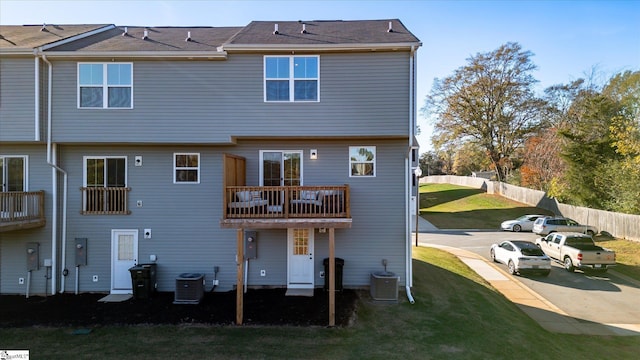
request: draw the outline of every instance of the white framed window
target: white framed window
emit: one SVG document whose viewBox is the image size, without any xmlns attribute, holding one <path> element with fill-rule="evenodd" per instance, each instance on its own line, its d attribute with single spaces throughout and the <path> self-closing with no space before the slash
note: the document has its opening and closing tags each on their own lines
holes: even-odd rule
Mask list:
<svg viewBox="0 0 640 360">
<path fill-rule="evenodd" d="M 319 56 L 264 56 L 264 102 L 319 102 Z"/>
<path fill-rule="evenodd" d="M 98 108 L 102 109 L 121 108 L 133 108 L 133 67 L 132 63 L 121 63 L 114 62 L 110 63 L 78 63 L 77 73 L 78 95 L 78 108 Z"/>
<path fill-rule="evenodd" d="M 199 176 L 200 172 L 200 153 L 174 153 L 174 184 L 199 184 L 200 180 Z"/>
<path fill-rule="evenodd" d="M 349 146 L 349 162 L 350 170 L 349 177 L 376 177 L 376 146 Z"/>
</svg>

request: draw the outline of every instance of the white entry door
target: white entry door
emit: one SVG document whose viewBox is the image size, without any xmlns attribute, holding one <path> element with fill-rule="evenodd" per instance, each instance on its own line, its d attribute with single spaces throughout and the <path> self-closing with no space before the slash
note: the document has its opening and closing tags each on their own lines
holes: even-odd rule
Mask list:
<svg viewBox="0 0 640 360">
<path fill-rule="evenodd" d="M 314 229 L 288 229 L 288 288 L 314 288 Z"/>
<path fill-rule="evenodd" d="M 111 293 L 116 294 L 128 294 L 132 293 L 132 281 L 129 269 L 137 264 L 138 252 L 138 230 L 112 230 L 112 250 Z"/>
</svg>

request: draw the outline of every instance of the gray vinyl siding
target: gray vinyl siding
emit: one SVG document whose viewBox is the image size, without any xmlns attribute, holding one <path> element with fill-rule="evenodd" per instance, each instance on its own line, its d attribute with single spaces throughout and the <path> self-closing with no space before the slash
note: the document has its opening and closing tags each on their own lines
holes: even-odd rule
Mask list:
<svg viewBox="0 0 640 360">
<path fill-rule="evenodd" d="M 53 61 L 53 140 L 58 144 L 59 164 L 68 174 L 66 266 L 65 291 L 72 292 L 75 287 L 74 238 L 88 238 L 88 264 L 79 268 L 79 292 L 108 292 L 111 287 L 111 230 L 116 229 L 138 229 L 138 263 L 148 263 L 150 255 L 157 255 L 159 291 L 174 291 L 176 276 L 185 272 L 204 273 L 210 290 L 214 266 L 220 266 L 218 291 L 231 290 L 236 283 L 236 229 L 220 229 L 222 206 L 223 153 L 235 154 L 246 157 L 247 185 L 259 185 L 259 150 L 303 150 L 304 185 L 350 185 L 352 228 L 336 230 L 336 256 L 345 260 L 343 284 L 347 287 L 365 287 L 369 285 L 369 273 L 382 270 L 382 259 L 388 259 L 388 270 L 397 273 L 405 283 L 406 219 L 405 168 L 409 129 L 409 53 L 322 54 L 320 62 L 320 103 L 265 103 L 263 91 L 263 55 L 230 55 L 227 61 L 134 61 L 134 109 L 77 109 L 76 61 Z M 43 228 L 0 233 L 0 293 L 24 293 L 27 285 L 18 285 L 18 277 L 27 277 L 25 243 L 40 242 L 40 262 L 51 256 L 52 200 L 51 167 L 46 164 L 45 145 L 6 145 L 21 141 L 32 142 L 34 137 L 34 60 L 2 59 L 1 63 L 0 141 L 2 154 L 29 155 L 29 190 L 45 190 L 47 225 Z M 80 215 L 84 156 L 126 157 L 130 215 Z M 258 230 L 258 258 L 249 262 L 248 283 L 250 287 L 287 286 L 287 230 Z M 376 146 L 376 177 L 350 179 L 348 148 L 355 145 Z M 175 152 L 200 152 L 200 184 L 173 184 L 173 156 Z M 323 286 L 323 259 L 328 256 L 328 234 L 315 231 L 315 286 Z M 46 66 L 41 63 L 41 131 L 46 135 Z M 32 273 L 31 294 L 45 293 L 45 268 Z M 58 238 L 61 242 L 62 177 L 57 174 L 59 198 Z M 242 140 L 242 137 L 300 138 L 305 140 Z M 318 160 L 309 160 L 309 149 L 318 149 Z M 152 229 L 152 239 L 144 239 L 142 231 L 147 228 Z M 134 156 L 143 156 L 143 166 L 135 167 Z M 266 278 L 259 275 L 261 268 L 267 271 Z M 99 282 L 92 282 L 92 275 L 98 275 Z M 144 202 L 141 208 L 136 207 L 136 200 Z M 377 138 L 357 140 L 360 136 Z M 58 272 L 57 284 L 63 279 Z"/>
<path fill-rule="evenodd" d="M 40 269 L 31 273 L 31 294 L 37 293 L 41 294 L 45 292 L 45 276 L 46 270 L 43 266 L 44 259 L 52 259 L 51 237 L 52 217 L 52 178 L 51 167 L 46 164 L 46 150 L 44 145 L 11 145 L 3 144 L 0 150 L 1 155 L 27 155 L 29 164 L 28 169 L 28 191 L 45 191 L 45 211 L 47 223 L 45 227 L 0 233 L 0 282 L 0 294 L 25 294 L 27 274 L 26 265 L 26 242 L 36 242 L 40 244 L 39 251 Z M 26 280 L 24 286 L 17 283 L 20 276 Z"/>
<path fill-rule="evenodd" d="M 219 221 L 222 216 L 222 161 L 224 152 L 247 157 L 247 184 L 259 185 L 259 150 L 303 150 L 304 185 L 331 185 L 350 184 L 351 193 L 352 229 L 336 229 L 336 256 L 345 259 L 343 282 L 346 287 L 365 287 L 369 285 L 369 273 L 382 270 L 382 259 L 389 260 L 388 270 L 396 272 L 404 283 L 405 226 L 404 193 L 404 156 L 407 141 L 393 140 L 377 142 L 322 141 L 245 141 L 230 147 L 192 146 L 60 146 L 60 165 L 68 174 L 67 268 L 69 273 L 65 280 L 65 291 L 73 293 L 75 286 L 74 238 L 87 238 L 88 265 L 79 268 L 79 288 L 81 292 L 109 292 L 111 284 L 111 229 L 137 229 L 139 234 L 139 263 L 148 263 L 150 255 L 157 255 L 159 291 L 175 291 L 175 277 L 184 272 L 198 272 L 206 275 L 207 291 L 211 289 L 214 265 L 219 267 L 217 291 L 230 291 L 236 283 L 236 229 L 220 229 Z M 79 188 L 83 186 L 83 156 L 127 156 L 127 184 L 131 189 L 129 196 L 130 215 L 81 215 L 81 194 Z M 287 286 L 287 230 L 277 230 L 258 230 L 258 258 L 249 262 L 248 283 L 250 287 Z M 41 242 L 41 253 L 50 258 L 50 228 L 37 230 L 2 233 L 2 293 L 24 293 L 25 287 L 18 286 L 18 277 L 26 277 L 25 243 L 29 240 Z M 349 178 L 348 147 L 354 145 L 375 145 L 377 150 L 376 169 L 377 176 L 372 178 Z M 173 152 L 200 152 L 201 167 L 200 184 L 173 184 Z M 323 259 L 328 257 L 328 233 L 320 233 L 315 229 L 315 286 L 322 287 L 325 281 L 318 275 L 323 269 Z M 43 293 L 45 284 L 42 269 L 32 275 L 32 293 Z M 40 161 L 33 178 L 51 180 L 50 169 Z M 310 160 L 308 151 L 313 148 L 318 150 L 318 160 Z M 136 167 L 133 160 L 136 155 L 143 156 L 143 166 Z M 144 228 L 152 228 L 152 239 L 143 239 Z M 136 208 L 136 200 L 143 200 L 143 207 Z M 266 278 L 259 275 L 261 268 L 267 271 Z M 92 282 L 92 275 L 98 275 L 99 282 Z"/>
<path fill-rule="evenodd" d="M 230 55 L 227 61 L 134 61 L 133 109 L 77 109 L 76 61 L 55 61 L 53 104 L 55 141 L 62 142 L 102 143 L 110 142 L 153 143 L 197 143 L 222 144 L 229 143 L 233 137 L 278 136 L 305 137 L 334 136 L 407 136 L 409 124 L 409 54 L 403 51 L 359 54 L 324 54 L 320 56 L 320 102 L 298 103 L 276 103 L 264 102 L 263 85 L 263 55 Z"/>
<path fill-rule="evenodd" d="M 35 81 L 34 58 L 0 58 L 0 141 L 33 141 L 35 137 L 35 97 L 34 93 L 35 89 Z"/>
</svg>

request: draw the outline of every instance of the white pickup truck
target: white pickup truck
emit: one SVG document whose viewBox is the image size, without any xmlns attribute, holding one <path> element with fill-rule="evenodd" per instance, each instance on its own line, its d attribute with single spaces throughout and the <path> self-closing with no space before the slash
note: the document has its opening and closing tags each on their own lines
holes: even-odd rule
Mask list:
<svg viewBox="0 0 640 360">
<path fill-rule="evenodd" d="M 562 263 L 567 271 L 572 272 L 577 268 L 584 270 L 592 270 L 602 272 L 606 272 L 608 268 L 615 265 L 615 252 L 596 245 L 590 235 L 578 233 L 552 233 L 544 237 L 536 239 L 535 243 L 540 247 L 547 256 Z"/>
</svg>

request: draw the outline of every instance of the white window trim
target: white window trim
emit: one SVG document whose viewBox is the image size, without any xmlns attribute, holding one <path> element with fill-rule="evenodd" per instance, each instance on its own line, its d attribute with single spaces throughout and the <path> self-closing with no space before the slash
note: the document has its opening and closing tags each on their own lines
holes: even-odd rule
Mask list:
<svg viewBox="0 0 640 360">
<path fill-rule="evenodd" d="M 27 155 L 16 155 L 0 154 L 0 158 L 2 158 L 6 160 L 8 158 L 22 158 L 23 160 L 23 186 L 24 192 L 28 192 L 29 180 L 28 175 L 29 177 L 29 156 Z M 1 187 L 0 188 L 0 192 L 1 191 L 5 190 Z"/>
<path fill-rule="evenodd" d="M 125 110 L 134 108 L 133 64 L 132 62 L 77 62 L 77 108 L 84 110 L 90 109 L 99 110 L 109 109 L 110 110 Z M 103 82 L 102 86 L 103 92 L 103 103 L 102 107 L 81 107 L 81 95 L 80 91 L 81 87 L 101 87 L 96 85 L 80 85 L 80 65 L 94 65 L 99 64 L 103 66 Z M 131 85 L 108 85 L 108 73 L 107 69 L 109 64 L 126 64 L 131 65 Z M 131 103 L 130 107 L 108 107 L 108 91 L 109 87 L 127 87 L 131 89 Z"/>
<path fill-rule="evenodd" d="M 321 76 L 320 73 L 320 55 L 265 55 L 263 58 L 263 101 L 266 103 L 315 103 L 320 102 L 320 90 L 321 86 L 320 81 Z M 267 100 L 267 80 L 286 80 L 281 78 L 271 78 L 267 79 L 266 74 L 266 62 L 267 58 L 289 58 L 289 100 Z M 317 58 L 318 69 L 317 70 L 318 75 L 317 78 L 294 78 L 294 63 L 293 59 L 297 57 L 313 57 Z M 317 100 L 300 100 L 296 101 L 294 96 L 295 94 L 295 80 L 317 80 Z"/>
<path fill-rule="evenodd" d="M 173 160 L 173 183 L 181 185 L 183 184 L 187 184 L 191 185 L 196 184 L 200 184 L 201 176 L 201 158 L 200 153 L 194 152 L 181 152 L 179 153 L 173 153 L 172 162 Z M 198 167 L 182 167 L 178 168 L 176 165 L 176 155 L 197 155 L 198 159 Z M 176 176 L 176 169 L 185 170 L 197 170 L 197 181 L 177 181 Z"/>
<path fill-rule="evenodd" d="M 92 159 L 101 159 L 106 161 L 108 159 L 124 159 L 125 161 L 125 183 L 124 187 L 128 187 L 128 160 L 126 156 L 110 156 L 106 155 L 108 156 L 83 156 L 83 186 L 86 187 L 87 185 L 87 160 Z"/>
<path fill-rule="evenodd" d="M 377 147 L 369 145 L 360 145 L 356 146 L 349 146 L 348 154 L 349 162 L 348 170 L 350 178 L 375 178 L 377 175 Z M 373 148 L 374 157 L 372 161 L 368 162 L 356 162 L 352 161 L 350 156 L 352 148 Z M 373 163 L 373 175 L 353 175 L 351 169 L 354 163 Z"/>
</svg>

